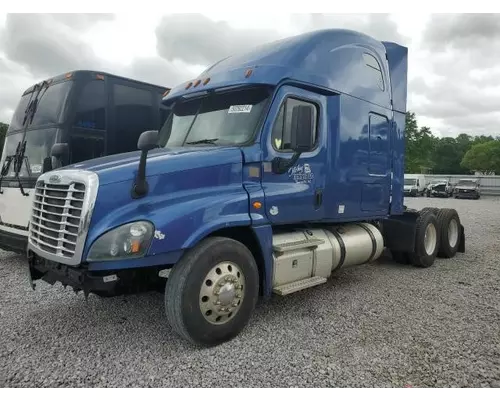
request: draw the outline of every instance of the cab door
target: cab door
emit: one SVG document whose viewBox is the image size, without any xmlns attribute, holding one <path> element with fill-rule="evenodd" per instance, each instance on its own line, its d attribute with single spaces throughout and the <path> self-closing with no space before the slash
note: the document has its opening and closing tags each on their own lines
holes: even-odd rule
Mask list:
<svg viewBox="0 0 500 400">
<path fill-rule="evenodd" d="M 328 161 L 325 135 L 322 134 L 325 128 L 326 103 L 320 95 L 292 86 L 283 86 L 278 91 L 270 108 L 261 139 L 263 154 L 263 164 L 262 185 L 265 197 L 266 214 L 270 222 L 274 224 L 286 224 L 318 220 L 324 217 L 324 206 L 326 174 L 328 167 Z M 297 160 L 282 173 L 273 171 L 273 165 L 279 158 L 289 161 L 294 157 L 294 152 L 291 148 L 292 116 L 293 109 L 298 106 L 307 106 L 312 108 L 314 139 L 310 149 L 301 153 Z"/>
</svg>

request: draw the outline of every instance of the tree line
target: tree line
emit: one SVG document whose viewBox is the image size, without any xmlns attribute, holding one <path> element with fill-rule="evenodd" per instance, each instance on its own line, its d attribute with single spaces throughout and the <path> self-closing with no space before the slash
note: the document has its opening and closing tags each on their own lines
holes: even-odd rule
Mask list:
<svg viewBox="0 0 500 400">
<path fill-rule="evenodd" d="M 460 174 L 470 174 L 477 171 L 483 174 L 500 173 L 500 136 L 472 136 L 465 133 L 459 134 L 456 138 L 450 137 L 436 137 L 428 127 L 424 126 L 419 128 L 417 122 L 415 113 L 409 111 L 406 116 L 406 126 L 405 139 L 406 143 L 405 168 L 406 173 Z M 2 149 L 8 125 L 0 122 L 0 144 Z"/>
<path fill-rule="evenodd" d="M 406 119 L 405 144 L 406 149 L 405 160 L 405 173 L 459 174 L 472 174 L 476 172 L 484 174 L 500 174 L 500 136 L 472 136 L 462 132 L 456 137 L 436 137 L 427 126 L 419 127 L 416 120 L 415 112 L 407 112 Z"/>
</svg>

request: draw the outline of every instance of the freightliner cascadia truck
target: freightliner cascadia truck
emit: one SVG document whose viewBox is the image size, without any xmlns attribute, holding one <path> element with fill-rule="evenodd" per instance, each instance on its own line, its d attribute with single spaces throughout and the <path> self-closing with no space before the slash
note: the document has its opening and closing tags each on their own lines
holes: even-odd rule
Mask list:
<svg viewBox="0 0 500 400">
<path fill-rule="evenodd" d="M 404 137 L 407 93 L 407 48 L 391 42 L 383 42 L 351 30 L 329 29 L 307 33 L 275 42 L 218 61 L 197 78 L 173 88 L 163 99 L 162 103 L 172 111 L 160 131 L 144 131 L 138 140 L 138 152 L 113 155 L 59 168 L 41 175 L 37 180 L 28 238 L 28 261 L 30 285 L 40 279 L 52 284 L 58 282 L 86 295 L 114 296 L 154 288 L 164 291 L 166 320 L 180 336 L 203 347 L 234 339 L 248 323 L 259 297 L 283 296 L 324 283 L 338 268 L 374 262 L 386 249 L 398 263 L 430 268 L 438 257 L 450 258 L 465 251 L 464 228 L 455 209 L 407 209 L 404 205 Z"/>
</svg>

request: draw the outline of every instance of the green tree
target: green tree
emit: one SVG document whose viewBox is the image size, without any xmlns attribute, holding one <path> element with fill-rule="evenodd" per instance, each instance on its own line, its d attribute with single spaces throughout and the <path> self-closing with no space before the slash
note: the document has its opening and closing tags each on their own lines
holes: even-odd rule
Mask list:
<svg viewBox="0 0 500 400">
<path fill-rule="evenodd" d="M 486 174 L 493 173 L 500 174 L 500 140 L 490 140 L 485 142 L 474 144 L 465 154 L 461 163 L 462 167 L 467 169 L 472 172 L 477 171 Z"/>
<path fill-rule="evenodd" d="M 405 153 L 405 173 L 419 173 L 426 169 L 430 169 L 433 167 L 432 154 L 437 140 L 428 127 L 423 127 L 419 128 L 416 119 L 415 113 L 409 111 L 406 116 L 405 139 L 405 144 L 406 148 Z"/>
</svg>

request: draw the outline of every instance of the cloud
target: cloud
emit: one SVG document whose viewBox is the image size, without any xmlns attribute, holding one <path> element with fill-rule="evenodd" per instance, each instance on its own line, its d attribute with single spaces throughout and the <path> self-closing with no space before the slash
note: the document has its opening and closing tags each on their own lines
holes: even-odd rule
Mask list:
<svg viewBox="0 0 500 400">
<path fill-rule="evenodd" d="M 423 40 L 429 48 L 436 50 L 453 49 L 470 51 L 474 51 L 479 47 L 493 45 L 492 41 L 496 42 L 500 41 L 500 14 L 476 14 L 468 13 L 466 14 L 440 14 L 432 15 L 423 36 Z"/>
<path fill-rule="evenodd" d="M 355 30 L 371 36 L 380 41 L 393 41 L 404 45 L 410 43 L 411 39 L 401 34 L 398 29 L 397 23 L 391 19 L 389 14 L 378 13 L 376 14 L 330 14 L 312 13 L 310 14 L 292 14 L 292 25 L 302 32 L 320 29 L 337 28 Z"/>
<path fill-rule="evenodd" d="M 3 38 L 4 53 L 11 60 L 27 67 L 33 75 L 46 77 L 60 74 L 66 71 L 78 68 L 87 68 L 94 69 L 102 64 L 93 52 L 90 46 L 80 39 L 77 32 L 61 21 L 65 16 L 55 16 L 48 14 L 7 14 Z"/>
<path fill-rule="evenodd" d="M 62 23 L 70 27 L 74 30 L 87 30 L 94 25 L 100 22 L 109 22 L 115 20 L 115 14 L 97 13 L 59 13 L 57 14 L 51 14 L 51 16 L 54 20 Z"/>
<path fill-rule="evenodd" d="M 276 31 L 268 30 L 234 29 L 226 22 L 216 22 L 200 14 L 178 14 L 164 16 L 156 29 L 158 54 L 165 59 L 171 61 L 178 59 L 191 64 L 209 65 L 221 59 L 236 53 L 244 51 L 264 43 L 275 40 L 281 37 Z"/>
<path fill-rule="evenodd" d="M 134 59 L 130 65 L 119 69 L 117 73 L 134 79 L 171 88 L 180 83 L 192 77 L 192 75 L 186 67 L 172 62 L 169 62 L 159 57 L 151 57 L 149 58 L 142 58 Z"/>
<path fill-rule="evenodd" d="M 500 14 L 444 14 L 446 15 L 432 15 L 423 31 L 420 50 L 422 59 L 426 59 L 420 76 L 416 76 L 409 83 L 410 91 L 418 95 L 420 101 L 416 102 L 412 110 L 416 112 L 417 117 L 421 115 L 438 121 L 444 131 L 455 135 L 464 131 L 473 134 L 491 134 L 499 131 L 500 89 L 500 72 L 498 66 L 500 62 L 500 54 L 490 50 L 500 45 Z M 433 76 L 432 82 L 424 78 L 425 75 Z"/>
</svg>

